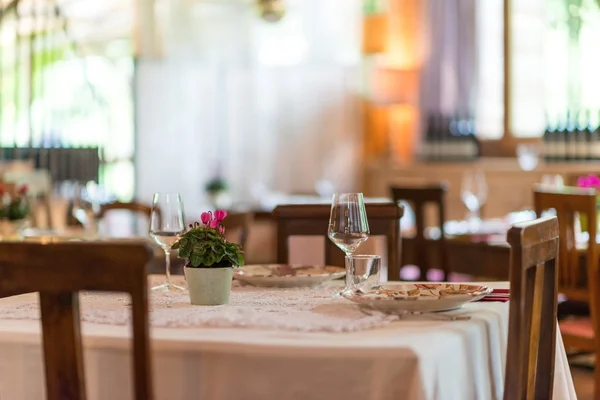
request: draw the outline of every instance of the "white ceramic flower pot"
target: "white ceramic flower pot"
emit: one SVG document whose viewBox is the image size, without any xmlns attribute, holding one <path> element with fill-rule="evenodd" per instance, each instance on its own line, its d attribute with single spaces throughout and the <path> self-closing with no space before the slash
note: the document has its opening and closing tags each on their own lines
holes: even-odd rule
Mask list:
<svg viewBox="0 0 600 400">
<path fill-rule="evenodd" d="M 221 268 L 208 268 L 204 267 L 196 268 L 185 267 L 184 271 L 188 287 L 191 304 L 196 305 L 218 305 L 227 304 L 229 300 L 233 275 L 233 267 Z"/>
</svg>

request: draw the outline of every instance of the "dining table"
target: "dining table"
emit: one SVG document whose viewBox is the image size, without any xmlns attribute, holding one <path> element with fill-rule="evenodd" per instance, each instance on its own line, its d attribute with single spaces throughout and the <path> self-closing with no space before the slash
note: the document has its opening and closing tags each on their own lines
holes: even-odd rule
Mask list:
<svg viewBox="0 0 600 400">
<path fill-rule="evenodd" d="M 433 399 L 454 400 L 477 399 L 502 399 L 506 361 L 509 302 L 491 301 L 471 302 L 452 312 L 398 316 L 363 312 L 355 303 L 331 295 L 341 288 L 341 282 L 335 281 L 308 288 L 260 288 L 233 281 L 230 304 L 219 306 L 191 306 L 186 292 L 150 292 L 150 328 L 154 386 L 157 399 L 250 400 L 256 399 L 301 400 L 341 399 L 352 400 Z M 128 297 L 117 293 L 81 292 L 80 296 L 85 372 L 88 396 L 92 400 L 128 400 L 133 398 Z M 0 299 L 0 399 L 43 400 L 45 396 L 39 313 L 36 293 Z M 554 381 L 554 399 L 577 399 L 561 337 L 558 332 Z M 508 282 L 479 283 L 498 289 L 509 289 Z M 152 274 L 151 285 L 164 278 Z"/>
</svg>

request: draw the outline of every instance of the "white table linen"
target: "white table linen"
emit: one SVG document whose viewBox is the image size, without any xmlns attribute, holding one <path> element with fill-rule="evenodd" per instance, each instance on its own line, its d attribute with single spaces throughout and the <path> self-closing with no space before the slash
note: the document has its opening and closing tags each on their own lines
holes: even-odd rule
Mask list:
<svg viewBox="0 0 600 400">
<path fill-rule="evenodd" d="M 294 400 L 367 399 L 372 400 L 411 399 L 498 399 L 502 397 L 508 322 L 508 303 L 482 302 L 467 305 L 466 310 L 473 318 L 469 321 L 407 320 L 396 322 L 384 328 L 346 333 L 299 332 L 253 329 L 183 328 L 151 328 L 154 369 L 154 383 L 158 399 L 251 400 L 255 399 Z M 30 320 L 2 320 L 0 315 L 0 399 L 15 399 L 37 400 L 45 398 L 39 322 Z M 129 330 L 124 326 L 83 323 L 87 386 L 90 399 L 126 400 L 132 398 L 129 343 Z M 558 335 L 555 380 L 555 399 L 576 399 L 562 341 Z M 20 301 L 13 298 L 0 301 Z"/>
</svg>

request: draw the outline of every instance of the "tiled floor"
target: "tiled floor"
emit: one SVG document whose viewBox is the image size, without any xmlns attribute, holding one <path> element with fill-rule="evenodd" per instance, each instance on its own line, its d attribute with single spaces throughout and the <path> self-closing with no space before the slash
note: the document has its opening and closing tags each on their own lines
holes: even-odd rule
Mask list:
<svg viewBox="0 0 600 400">
<path fill-rule="evenodd" d="M 578 367 L 572 367 L 571 370 L 574 383 L 578 399 L 579 400 L 593 400 L 593 372 L 591 369 Z"/>
</svg>

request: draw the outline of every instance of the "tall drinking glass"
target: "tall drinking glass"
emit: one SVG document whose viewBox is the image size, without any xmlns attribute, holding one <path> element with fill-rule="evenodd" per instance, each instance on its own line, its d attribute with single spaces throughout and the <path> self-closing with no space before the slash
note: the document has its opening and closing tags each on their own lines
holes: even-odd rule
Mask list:
<svg viewBox="0 0 600 400">
<path fill-rule="evenodd" d="M 158 286 L 153 287 L 152 290 L 159 290 L 163 291 L 176 290 L 185 290 L 184 288 L 172 283 L 170 276 L 170 256 L 171 248 L 178 240 L 184 231 L 185 227 L 183 212 L 183 205 L 181 197 L 179 193 L 155 193 L 153 200 L 150 222 L 150 235 L 160 247 L 164 250 L 166 258 L 166 282 Z"/>
<path fill-rule="evenodd" d="M 480 212 L 481 208 L 485 203 L 487 199 L 487 187 L 484 173 L 481 171 L 468 171 L 463 176 L 461 189 L 461 193 L 463 202 L 469 211 L 469 215 L 468 219 L 470 232 L 477 231 L 481 224 Z"/>
<path fill-rule="evenodd" d="M 343 291 L 335 295 L 339 297 L 342 293 L 352 289 L 351 277 L 349 272 L 350 262 L 349 257 L 353 255 L 361 244 L 367 240 L 370 234 L 366 210 L 362 193 L 342 193 L 340 194 L 334 194 L 331 209 L 328 231 L 328 238 L 335 244 L 346 254 L 346 285 Z"/>
</svg>

